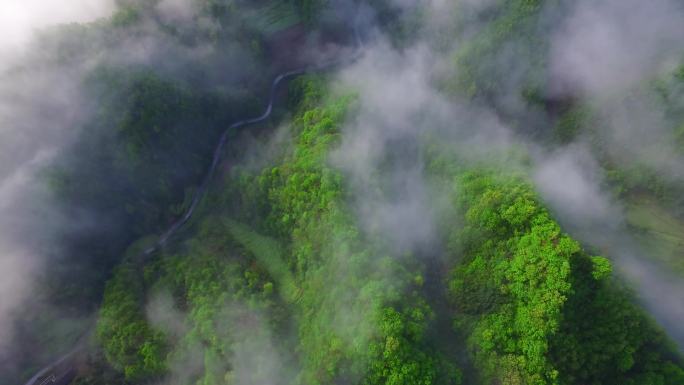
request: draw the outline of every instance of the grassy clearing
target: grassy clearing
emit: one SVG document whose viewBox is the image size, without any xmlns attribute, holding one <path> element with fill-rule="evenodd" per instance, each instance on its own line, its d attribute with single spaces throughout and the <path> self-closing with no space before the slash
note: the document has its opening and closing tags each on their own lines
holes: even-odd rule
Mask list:
<svg viewBox="0 0 684 385">
<path fill-rule="evenodd" d="M 285 300 L 292 302 L 296 300 L 299 291 L 296 286 L 292 275 L 283 257 L 282 247 L 275 239 L 254 232 L 250 228 L 243 224 L 227 218 L 223 218 L 222 221 L 229 231 L 234 240 L 247 249 L 268 272 L 273 278 L 282 288 L 282 293 Z"/>
<path fill-rule="evenodd" d="M 298 24 L 302 21 L 295 7 L 291 2 L 274 1 L 254 9 L 247 11 L 245 15 L 248 24 L 255 27 L 258 31 L 267 36 L 284 30 Z"/>
<path fill-rule="evenodd" d="M 631 201 L 627 208 L 627 222 L 635 231 L 636 237 L 649 252 L 650 256 L 660 262 L 664 263 L 671 269 L 684 276 L 684 223 L 672 215 L 651 198 L 647 197 L 640 197 Z"/>
</svg>

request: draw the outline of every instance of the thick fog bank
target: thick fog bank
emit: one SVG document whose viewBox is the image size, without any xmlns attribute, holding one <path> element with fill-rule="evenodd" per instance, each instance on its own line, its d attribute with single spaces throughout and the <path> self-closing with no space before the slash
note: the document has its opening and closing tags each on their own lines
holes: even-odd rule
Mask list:
<svg viewBox="0 0 684 385">
<path fill-rule="evenodd" d="M 72 228 L 87 225 L 88 218 L 80 217 L 75 213 L 68 217 L 60 210 L 53 207 L 54 203 L 40 174 L 60 149 L 74 139 L 77 126 L 82 122 L 89 104 L 78 91 L 82 68 L 42 68 L 40 62 L 26 61 L 35 36 L 40 33 L 50 34 L 49 28 L 61 23 L 86 22 L 109 15 L 113 8 L 113 2 L 107 0 L 59 1 L 20 1 L 8 0 L 0 3 L 0 284 L 0 358 L 4 361 L 12 359 L 5 356 L 12 341 L 13 316 L 24 310 L 23 304 L 32 302 L 36 282 L 50 269 L 48 257 L 59 253 L 55 244 L 56 229 Z"/>
</svg>

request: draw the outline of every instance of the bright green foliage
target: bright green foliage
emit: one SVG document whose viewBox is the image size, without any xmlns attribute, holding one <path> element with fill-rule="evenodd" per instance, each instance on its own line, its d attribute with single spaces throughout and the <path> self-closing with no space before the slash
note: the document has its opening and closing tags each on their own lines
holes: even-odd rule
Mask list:
<svg viewBox="0 0 684 385">
<path fill-rule="evenodd" d="M 343 179 L 339 172 L 328 166 L 327 156 L 339 141 L 339 127 L 353 102 L 353 97 L 330 98 L 320 87 L 322 82 L 314 78 L 296 82 L 296 94 L 300 99 L 298 113 L 292 126 L 293 146 L 276 164 L 257 171 L 238 170 L 228 181 L 228 202 L 234 195 L 242 206 L 233 208 L 244 223 L 228 219 L 220 209 L 203 221 L 197 231 L 176 256 L 167 256 L 149 267 L 146 275 L 157 291 L 164 289 L 173 293 L 177 306 L 185 312 L 187 329 L 172 341 L 166 360 L 170 366 L 187 361 L 199 351 L 204 359 L 202 369 L 191 381 L 202 384 L 230 383 L 243 375 L 233 367 L 235 358 L 231 353 L 259 341 L 273 343 L 270 335 L 284 336 L 290 322 L 296 321 L 296 347 L 284 346 L 291 339 L 279 338 L 274 348 L 286 362 L 278 373 L 283 382 L 309 385 L 351 381 L 369 385 L 392 384 L 458 384 L 460 376 L 427 342 L 426 330 L 435 315 L 422 296 L 421 264 L 394 258 L 362 235 L 344 200 Z M 110 346 L 110 330 L 129 327 L 130 319 L 120 318 L 118 323 L 102 323 L 104 346 Z M 244 317 L 255 317 L 262 326 L 256 329 L 237 328 Z M 139 293 L 136 322 L 150 330 L 141 312 L 145 294 Z M 262 383 L 272 372 L 250 374 L 252 383 Z M 264 215 L 254 217 L 243 211 L 258 207 Z M 112 296 L 125 288 L 111 285 Z M 108 313 L 115 304 L 107 303 L 103 314 Z M 133 344 L 132 339 L 122 336 L 125 344 Z M 260 206 L 253 200 L 262 200 L 268 204 Z M 144 353 L 159 353 L 150 347 Z M 260 229 L 260 235 L 249 226 Z"/>
<path fill-rule="evenodd" d="M 454 194 L 453 205 L 437 215 L 449 245 L 447 269 L 413 255 L 395 256 L 383 242 L 362 230 L 354 217 L 344 176 L 327 161 L 341 140 L 340 126 L 355 109 L 355 97 L 328 94 L 323 77 L 303 77 L 294 81 L 288 96 L 297 102 L 289 106 L 294 115 L 287 140 L 257 166 L 234 164 L 235 155 L 219 168 L 224 183 L 215 185 L 183 232 L 153 261 L 127 261 L 118 267 L 107 287 L 97 331 L 107 360 L 132 383 L 157 383 L 171 378 L 179 383 L 209 385 L 278 383 L 300 385 L 357 384 L 369 385 L 458 384 L 463 381 L 455 362 L 447 362 L 441 347 L 430 332 L 449 322 L 467 342 L 447 340 L 449 359 L 467 355 L 466 382 L 475 384 L 528 385 L 678 385 L 684 383 L 681 361 L 665 337 L 634 303 L 631 294 L 613 276 L 609 259 L 588 255 L 558 226 L 525 179 L 489 171 L 464 161 L 483 151 L 464 148 L 432 161 L 427 179 Z M 137 234 L 157 231 L 184 211 L 197 181 L 203 176 L 219 131 L 248 109 L 227 103 L 225 89 L 208 91 L 143 68 L 100 68 L 92 74 L 88 86 L 99 106 L 75 148 L 82 157 L 81 163 L 60 162 L 50 174 L 54 189 L 71 201 L 131 226 L 121 245 Z M 454 54 L 456 76 L 443 88 L 475 98 L 496 110 L 506 125 L 524 127 L 532 120 L 563 144 L 592 131 L 595 118 L 589 108 L 572 101 L 547 99 L 547 26 L 555 16 L 539 17 L 547 0 L 514 0 L 483 7 L 476 24 Z M 264 37 L 315 19 L 326 0 L 246 2 L 200 0 L 200 18 L 211 18 L 194 34 L 168 24 L 159 25 L 175 39 L 206 44 L 218 53 L 235 43 L 264 55 Z M 646 191 L 660 198 L 669 186 L 652 169 L 636 164 L 620 164 L 607 153 L 597 156 L 619 193 Z M 395 45 L 409 44 L 426 19 L 421 7 L 399 11 L 391 1 L 371 1 Z M 156 1 L 121 1 L 122 8 L 110 21 L 117 34 L 151 18 Z M 658 88 L 668 116 L 679 123 L 672 127 L 675 138 L 684 138 L 681 84 Z M 179 326 L 153 324 L 146 305 L 159 293 L 170 293 Z M 447 291 L 451 303 L 447 306 L 427 295 Z M 187 75 L 189 83 L 211 69 L 209 65 Z M 453 35 L 444 34 L 442 48 L 452 48 Z M 248 71 L 235 78 L 264 77 L 259 71 Z M 602 149 L 604 139 L 596 135 L 591 144 Z M 114 241 L 96 243 L 102 245 L 117 249 Z"/>
<path fill-rule="evenodd" d="M 294 269 L 300 292 L 296 300 L 299 317 L 299 349 L 302 368 L 298 380 L 303 384 L 321 384 L 365 378 L 367 384 L 431 383 L 438 375 L 437 356 L 421 343 L 424 330 L 431 317 L 431 311 L 420 298 L 418 290 L 403 298 L 401 294 L 411 287 L 415 274 L 411 274 L 396 260 L 387 256 L 374 244 L 362 236 L 344 200 L 342 175 L 327 165 L 328 154 L 339 141 L 339 127 L 353 100 L 350 96 L 330 99 L 323 93 L 317 78 L 308 78 L 295 84 L 294 94 L 300 98 L 299 112 L 293 124 L 294 144 L 292 151 L 276 166 L 265 169 L 255 181 L 262 192 L 255 195 L 267 198 L 270 206 L 265 223 L 257 226 L 266 228 L 290 244 L 289 264 Z M 249 183 L 250 178 L 243 174 L 241 181 Z M 391 305 L 400 301 L 402 305 L 398 308 Z"/>
<path fill-rule="evenodd" d="M 452 300 L 458 312 L 455 325 L 468 334 L 475 361 L 486 381 L 498 381 L 504 384 L 617 384 L 635 383 L 674 384 L 684 373 L 661 334 L 630 300 L 629 294 L 610 277 L 612 269 L 610 262 L 602 257 L 590 257 L 583 253 L 578 243 L 562 233 L 559 227 L 537 201 L 528 184 L 519 178 L 484 172 L 462 174 L 457 180 L 457 205 L 464 211 L 465 227 L 454 234 L 453 249 L 462 253 L 462 258 L 453 272 L 449 283 Z"/>
<path fill-rule="evenodd" d="M 487 377 L 499 378 L 506 384 L 524 383 L 533 384 L 554 383 L 558 374 L 547 358 L 549 336 L 555 333 L 559 325 L 562 308 L 570 288 L 568 281 L 570 270 L 570 260 L 579 250 L 577 243 L 560 233 L 560 229 L 536 202 L 532 191 L 524 184 L 514 179 L 500 180 L 493 176 L 470 173 L 458 178 L 459 204 L 465 211 L 466 224 L 458 241 L 466 252 L 464 263 L 454 271 L 451 286 L 452 295 L 459 309 L 469 316 L 461 319 L 465 328 L 472 328 L 471 343 Z"/>
<path fill-rule="evenodd" d="M 255 257 L 258 263 L 266 269 L 271 277 L 279 284 L 279 290 L 282 296 L 289 301 L 294 300 L 298 291 L 291 273 L 287 265 L 283 259 L 282 246 L 275 240 L 256 233 L 252 231 L 245 225 L 228 219 L 224 219 L 225 224 L 233 238 Z"/>
<path fill-rule="evenodd" d="M 176 344 L 170 358 L 181 365 L 193 361 L 198 353 L 204 357 L 203 368 L 192 381 L 201 384 L 222 384 L 224 378 L 230 377 L 234 367 L 233 351 L 240 351 L 240 346 L 253 340 L 265 345 L 271 342 L 270 335 L 281 331 L 287 316 L 273 290 L 273 285 L 262 265 L 232 239 L 228 228 L 214 217 L 203 223 L 199 233 L 191 242 L 187 252 L 168 259 L 164 262 L 160 273 L 162 286 L 170 287 L 187 309 L 187 319 L 188 329 Z M 256 371 L 240 375 L 248 375 L 252 383 L 261 383 L 274 374 Z M 254 355 L 263 354 L 255 348 Z"/>
<path fill-rule="evenodd" d="M 400 385 L 405 384 L 429 385 L 437 383 L 438 379 L 437 365 L 440 365 L 435 358 L 415 346 L 416 341 L 421 341 L 425 332 L 426 322 L 433 316 L 429 307 L 425 304 L 418 304 L 413 308 L 401 313 L 393 308 L 384 308 L 380 326 L 383 339 L 369 345 L 375 359 L 372 361 L 366 384 Z M 455 383 L 456 379 L 454 378 L 448 383 Z"/>
<path fill-rule="evenodd" d="M 108 282 L 97 328 L 98 337 L 102 342 L 108 361 L 125 374 L 126 379 L 133 381 L 161 375 L 166 369 L 165 355 L 167 350 L 167 345 L 164 335 L 150 327 L 146 321 L 143 308 L 145 296 L 143 285 L 140 274 L 136 270 L 136 265 L 125 263 L 118 267 L 112 280 Z"/>
<path fill-rule="evenodd" d="M 461 376 L 428 335 L 437 318 L 448 309 L 427 305 L 425 263 L 418 258 L 392 256 L 379 241 L 362 232 L 348 205 L 344 175 L 328 164 L 328 156 L 340 142 L 340 126 L 354 106 L 354 96 L 329 96 L 318 77 L 295 81 L 291 95 L 299 99 L 291 129 L 291 146 L 262 168 L 236 166 L 212 195 L 211 215 L 204 206 L 204 216 L 173 255 L 166 255 L 147 267 L 142 281 L 131 265 L 122 265 L 108 286 L 98 331 L 108 360 L 135 382 L 168 373 L 165 368 L 181 365 L 200 355 L 202 364 L 186 382 L 201 384 L 230 384 L 244 380 L 235 352 L 271 351 L 274 356 L 251 354 L 259 370 L 248 371 L 249 382 L 262 383 L 276 374 L 284 383 L 300 385 L 347 383 L 368 385 L 433 384 L 460 384 Z M 477 374 L 466 373 L 469 383 L 513 385 L 637 384 L 678 385 L 684 375 L 679 358 L 666 339 L 634 303 L 629 293 L 613 276 L 609 259 L 585 254 L 578 243 L 562 232 L 524 177 L 493 172 L 446 156 L 430 158 L 430 173 L 452 180 L 453 205 L 463 216 L 444 221 L 453 268 L 447 280 L 456 331 L 466 339 L 469 356 Z M 171 291 L 177 307 L 184 315 L 185 329 L 175 335 L 158 331 L 147 322 L 144 310 L 148 294 L 160 290 Z"/>
<path fill-rule="evenodd" d="M 603 257 L 595 256 L 590 258 L 593 265 L 592 268 L 591 273 L 595 280 L 600 280 L 606 278 L 610 276 L 612 272 L 612 266 L 609 260 Z"/>
<path fill-rule="evenodd" d="M 232 368 L 233 352 L 242 344 L 257 342 L 263 344 L 271 343 L 269 335 L 280 331 L 288 316 L 280 305 L 266 272 L 256 260 L 232 238 L 230 228 L 215 218 L 210 217 L 202 223 L 198 232 L 189 242 L 189 247 L 184 253 L 167 257 L 148 266 L 145 281 L 156 288 L 149 293 L 164 290 L 173 293 L 177 306 L 186 312 L 186 320 L 176 320 L 187 325 L 173 340 L 153 328 L 146 319 L 145 308 L 148 299 L 132 266 L 121 265 L 108 287 L 98 327 L 98 335 L 103 345 L 108 361 L 124 372 L 128 380 L 137 381 L 165 374 L 168 367 L 189 365 L 200 354 L 204 360 L 203 369 L 196 372 L 192 381 L 214 385 L 223 382 L 218 380 L 230 375 Z M 249 374 L 257 383 L 274 374 L 255 372 Z M 269 322 L 262 322 L 260 317 L 265 317 Z M 169 325 L 158 325 L 158 329 Z"/>
</svg>

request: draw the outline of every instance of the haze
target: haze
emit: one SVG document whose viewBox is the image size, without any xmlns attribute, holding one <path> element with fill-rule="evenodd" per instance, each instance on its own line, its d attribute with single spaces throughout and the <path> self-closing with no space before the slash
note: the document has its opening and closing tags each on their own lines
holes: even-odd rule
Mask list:
<svg viewBox="0 0 684 385">
<path fill-rule="evenodd" d="M 61 23 L 88 22 L 110 14 L 114 5 L 114 0 L 3 0 L 0 4 L 0 57 L 5 57 L 8 53 L 22 49 L 30 40 L 38 30 Z"/>
</svg>

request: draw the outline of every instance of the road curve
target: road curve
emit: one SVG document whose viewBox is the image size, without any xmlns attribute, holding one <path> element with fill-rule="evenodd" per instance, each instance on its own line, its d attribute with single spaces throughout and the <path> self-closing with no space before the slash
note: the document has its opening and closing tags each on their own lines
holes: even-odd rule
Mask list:
<svg viewBox="0 0 684 385">
<path fill-rule="evenodd" d="M 163 246 L 171 236 L 175 234 L 192 216 L 197 206 L 205 194 L 212 179 L 221 157 L 225 143 L 230 132 L 235 129 L 264 121 L 269 118 L 272 112 L 275 98 L 279 85 L 286 79 L 304 74 L 317 72 L 329 69 L 340 65 L 354 62 L 361 57 L 363 48 L 356 24 L 354 27 L 355 47 L 355 51 L 350 57 L 339 59 L 334 59 L 320 64 L 282 73 L 275 78 L 271 84 L 270 92 L 267 106 L 264 112 L 259 116 L 238 121 L 230 125 L 222 134 L 214 151 L 213 155 L 212 162 L 199 188 L 194 194 L 190 205 L 183 216 L 171 225 L 160 237 L 155 244 L 144 251 L 144 255 L 149 255 Z"/>
<path fill-rule="evenodd" d="M 55 374 L 54 369 L 64 363 L 71 358 L 73 358 L 76 353 L 81 350 L 81 346 L 79 346 L 62 356 L 58 359 L 38 372 L 30 379 L 26 383 L 26 385 L 43 385 L 52 384 L 57 382 L 58 378 L 62 377 L 62 374 Z"/>
<path fill-rule="evenodd" d="M 261 122 L 269 118 L 272 112 L 278 86 L 286 79 L 304 74 L 323 71 L 335 67 L 353 63 L 363 55 L 363 46 L 358 29 L 357 22 L 353 27 L 355 43 L 354 51 L 349 57 L 330 60 L 322 63 L 282 73 L 275 77 L 271 84 L 268 102 L 264 112 L 257 117 L 244 119 L 233 123 L 223 131 L 213 153 L 212 163 L 204 177 L 200 186 L 194 194 L 190 205 L 182 217 L 175 221 L 158 239 L 155 244 L 145 250 L 143 255 L 149 255 L 163 247 L 170 237 L 174 235 L 193 215 L 197 206 L 204 196 L 212 179 L 221 157 L 228 136 L 232 130 L 245 126 Z M 53 373 L 55 369 L 76 355 L 84 347 L 78 346 L 39 371 L 24 384 L 27 385 L 51 385 L 56 383 L 55 377 L 62 375 Z"/>
</svg>

